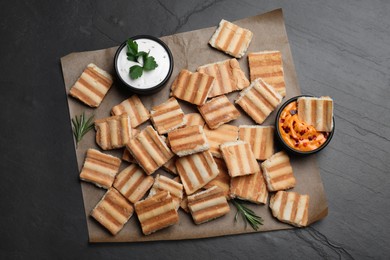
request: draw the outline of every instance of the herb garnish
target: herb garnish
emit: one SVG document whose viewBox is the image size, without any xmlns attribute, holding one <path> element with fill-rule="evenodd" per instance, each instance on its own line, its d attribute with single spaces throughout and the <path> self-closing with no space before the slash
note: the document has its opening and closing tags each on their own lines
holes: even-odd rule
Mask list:
<svg viewBox="0 0 390 260">
<path fill-rule="evenodd" d="M 258 230 L 259 226 L 259 225 L 263 225 L 263 219 L 259 216 L 257 216 L 255 212 L 252 210 L 243 205 L 239 200 L 235 199 L 232 200 L 233 205 L 237 208 L 237 212 L 235 215 L 235 222 L 239 221 L 238 220 L 238 214 L 240 214 L 245 222 L 245 228 L 247 225 L 248 222 L 254 230 Z"/>
<path fill-rule="evenodd" d="M 86 120 L 84 111 L 83 114 L 82 114 L 78 116 L 76 115 L 73 119 L 72 117 L 73 133 L 76 140 L 76 146 L 77 148 L 78 144 L 86 133 L 92 129 L 93 129 L 94 125 L 93 119 L 95 115 L 92 115 Z"/>
<path fill-rule="evenodd" d="M 138 63 L 140 65 L 135 65 L 131 66 L 129 70 L 129 74 L 132 79 L 136 79 L 142 76 L 144 70 L 146 71 L 150 71 L 155 69 L 158 65 L 155 60 L 154 56 L 149 56 L 149 51 L 148 53 L 143 51 L 138 52 L 138 44 L 134 41 L 128 38 L 127 43 L 127 58 L 129 61 L 133 61 Z M 142 64 L 138 62 L 138 58 L 142 57 Z"/>
</svg>

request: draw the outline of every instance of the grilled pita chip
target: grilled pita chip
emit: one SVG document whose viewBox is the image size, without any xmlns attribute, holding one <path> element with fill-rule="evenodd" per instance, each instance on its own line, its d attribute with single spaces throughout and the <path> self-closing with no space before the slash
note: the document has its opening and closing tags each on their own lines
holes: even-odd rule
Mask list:
<svg viewBox="0 0 390 260">
<path fill-rule="evenodd" d="M 197 224 L 201 224 L 217 218 L 227 214 L 230 210 L 229 204 L 228 204 L 223 192 L 218 186 L 214 186 L 204 191 L 201 191 L 197 193 L 187 197 L 188 201 L 188 208 L 189 208 L 194 221 Z"/>
<path fill-rule="evenodd" d="M 260 169 L 255 157 L 248 143 L 243 141 L 236 141 L 234 142 L 228 142 L 221 145 L 220 146 L 221 153 L 224 160 L 227 166 L 229 174 L 232 177 L 241 176 L 246 175 L 253 174 L 260 171 Z"/>
<path fill-rule="evenodd" d="M 102 187 L 107 189 L 111 187 L 114 181 L 116 175 L 119 169 L 121 162 L 119 158 L 106 154 L 94 149 L 88 149 L 87 152 L 83 167 L 80 173 L 80 178 L 81 180 L 93 183 L 98 187 Z"/>
<path fill-rule="evenodd" d="M 76 82 L 71 88 L 69 94 L 73 97 L 81 101 L 87 105 L 91 107 L 98 107 L 101 103 L 106 94 L 111 87 L 113 82 L 112 76 L 105 71 L 96 66 L 95 64 L 91 63 L 86 68 Z"/>
<path fill-rule="evenodd" d="M 117 175 L 113 185 L 119 192 L 131 202 L 134 203 L 142 198 L 150 188 L 153 184 L 154 180 L 152 176 L 147 176 L 142 169 L 135 164 L 131 164 L 131 165 L 124 169 Z"/>
<path fill-rule="evenodd" d="M 238 127 L 236 126 L 231 125 L 227 124 L 225 124 L 215 129 L 210 129 L 210 128 L 206 126 L 204 127 L 204 131 L 210 146 L 210 151 L 214 157 L 221 158 L 222 158 L 222 156 L 219 148 L 221 144 L 228 142 L 236 141 L 238 138 Z"/>
<path fill-rule="evenodd" d="M 296 183 L 296 180 L 294 176 L 292 167 L 288 156 L 286 152 L 282 151 L 275 154 L 261 164 L 261 166 L 264 178 L 267 184 L 268 191 L 276 191 L 289 189 L 294 187 Z"/>
<path fill-rule="evenodd" d="M 267 204 L 268 193 L 267 188 L 261 171 L 250 175 L 243 176 L 239 176 L 231 179 L 230 188 L 230 196 L 233 198 L 237 198 L 249 201 L 258 204 Z"/>
<path fill-rule="evenodd" d="M 223 95 L 212 99 L 201 106 L 198 106 L 198 109 L 210 129 L 215 129 L 223 124 L 231 121 L 237 119 L 240 115 L 239 111 L 236 108 L 228 99 L 227 97 Z"/>
<path fill-rule="evenodd" d="M 183 197 L 183 185 L 177 181 L 174 180 L 162 175 L 157 175 L 157 176 L 154 181 L 154 183 L 151 190 L 150 191 L 149 196 L 152 196 L 161 191 L 168 191 L 172 197 L 173 200 L 175 205 L 175 207 L 177 210 L 180 206 L 181 201 Z"/>
<path fill-rule="evenodd" d="M 203 187 L 203 188 L 207 189 L 213 187 L 211 186 L 216 186 L 220 188 L 223 192 L 226 198 L 230 200 L 230 185 L 231 177 L 229 176 L 227 168 L 225 163 L 223 159 L 215 158 L 214 159 L 217 165 L 219 172 L 219 174 L 212 180 Z"/>
<path fill-rule="evenodd" d="M 178 158 L 176 161 L 176 167 L 182 182 L 187 195 L 194 193 L 205 185 L 217 176 L 219 172 L 217 166 L 209 150 L 204 152 L 198 153 L 183 157 Z"/>
<path fill-rule="evenodd" d="M 329 97 L 323 97 L 319 98 L 311 97 L 301 97 L 297 99 L 298 113 L 298 118 L 303 121 L 313 126 L 318 131 L 331 132 L 333 128 L 333 100 Z"/>
<path fill-rule="evenodd" d="M 250 82 L 246 77 L 244 71 L 242 71 L 236 58 L 223 61 L 219 62 L 205 65 L 198 67 L 197 71 L 211 76 L 215 78 L 214 84 L 208 96 L 209 98 L 229 93 L 234 91 L 241 90 L 249 86 Z"/>
<path fill-rule="evenodd" d="M 170 146 L 172 151 L 180 157 L 207 150 L 209 149 L 209 144 L 207 140 L 206 136 L 203 130 L 203 127 L 199 126 L 191 126 L 189 127 L 179 128 L 168 133 L 168 138 Z"/>
<path fill-rule="evenodd" d="M 106 118 L 95 120 L 96 138 L 96 143 L 104 150 L 109 150 L 124 147 L 129 141 L 132 137 L 132 131 L 130 123 L 130 117 L 127 115 L 120 115 L 118 116 L 114 116 Z"/>
<path fill-rule="evenodd" d="M 185 125 L 184 114 L 179 104 L 176 99 L 172 97 L 165 102 L 159 105 L 153 107 L 151 111 L 151 120 L 154 126 L 159 134 L 165 134 L 184 125 Z"/>
<path fill-rule="evenodd" d="M 143 130 L 127 144 L 127 148 L 131 154 L 146 173 L 146 174 L 150 175 L 167 162 L 171 159 L 174 155 L 163 140 L 157 133 L 152 126 L 148 126 Z"/>
<path fill-rule="evenodd" d="M 286 223 L 299 227 L 303 227 L 308 225 L 309 203 L 309 195 L 302 195 L 296 192 L 292 192 L 278 191 L 275 195 L 271 197 L 270 202 L 270 207 L 272 211 L 273 216 L 279 220 Z"/>
<path fill-rule="evenodd" d="M 134 206 L 144 234 L 147 235 L 157 231 L 175 224 L 179 222 L 179 217 L 173 201 L 172 197 L 168 191 L 161 191 L 152 196 L 147 198 L 144 200 L 136 202 Z"/>
<path fill-rule="evenodd" d="M 114 188 L 110 188 L 99 202 L 92 211 L 90 215 L 111 232 L 112 235 L 116 235 L 123 227 L 133 214 L 134 210 L 132 205 Z"/>
<path fill-rule="evenodd" d="M 134 128 L 138 126 L 149 119 L 150 115 L 149 111 L 147 110 L 137 95 L 134 95 L 119 104 L 113 107 L 111 111 L 112 115 L 120 115 L 125 114 L 129 115 L 131 124 L 131 127 Z"/>
<path fill-rule="evenodd" d="M 246 29 L 240 27 L 223 19 L 219 22 L 219 26 L 211 38 L 209 42 L 211 46 L 228 54 L 232 56 L 237 58 L 241 58 L 245 53 L 251 41 L 253 36 L 252 32 Z"/>
<path fill-rule="evenodd" d="M 257 79 L 253 81 L 249 87 L 240 92 L 239 96 L 235 102 L 257 123 L 261 125 L 264 121 L 276 107 L 280 104 L 282 100 L 282 96 L 276 92 L 274 88 L 266 83 L 261 79 Z"/>
<path fill-rule="evenodd" d="M 187 126 L 199 125 L 203 127 L 205 123 L 204 119 L 202 117 L 199 113 L 188 113 L 190 114 L 185 114 L 184 119 L 186 123 L 185 122 L 185 126 L 189 127 Z"/>
<path fill-rule="evenodd" d="M 254 154 L 257 160 L 265 160 L 274 154 L 274 127 L 272 126 L 245 125 L 240 125 L 239 128 L 239 139 L 245 141 L 249 143 Z"/>
<path fill-rule="evenodd" d="M 172 92 L 172 96 L 196 105 L 200 105 L 204 104 L 210 91 L 213 86 L 214 82 L 214 77 L 208 75 L 204 73 L 197 72 L 193 73 L 187 70 L 183 69 L 179 74 L 173 83 L 171 88 Z"/>
<path fill-rule="evenodd" d="M 248 59 L 250 75 L 251 82 L 258 78 L 262 78 L 265 82 L 274 87 L 277 92 L 283 97 L 286 96 L 286 90 L 285 85 L 283 68 L 282 59 L 282 55 L 280 51 L 264 51 L 262 52 L 248 53 Z"/>
</svg>

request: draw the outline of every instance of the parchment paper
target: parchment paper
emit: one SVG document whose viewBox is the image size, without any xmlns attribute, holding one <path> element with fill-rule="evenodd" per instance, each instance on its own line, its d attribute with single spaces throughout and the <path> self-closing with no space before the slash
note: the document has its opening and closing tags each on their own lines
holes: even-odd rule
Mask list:
<svg viewBox="0 0 390 260">
<path fill-rule="evenodd" d="M 80 182 L 82 191 L 90 242 L 130 242 L 160 240 L 170 240 L 189 239 L 209 237 L 255 232 L 248 224 L 247 228 L 240 217 L 238 222 L 234 222 L 235 208 L 230 203 L 231 209 L 229 214 L 207 223 L 199 225 L 194 224 L 190 215 L 179 209 L 180 222 L 175 225 L 147 236 L 143 235 L 137 218 L 135 214 L 117 235 L 113 237 L 108 231 L 88 215 L 106 191 L 90 183 Z M 148 109 L 168 99 L 171 84 L 181 69 L 185 68 L 194 72 L 198 66 L 231 58 L 227 55 L 212 48 L 207 43 L 217 27 L 211 27 L 203 29 L 167 36 L 161 38 L 171 49 L 174 59 L 174 70 L 171 78 L 164 88 L 158 93 L 148 96 L 139 96 Z M 285 28 L 282 10 L 278 9 L 264 14 L 233 22 L 252 31 L 254 35 L 248 51 L 278 50 L 282 52 L 284 72 L 287 94 L 283 101 L 300 94 L 300 90 Z M 310 195 L 309 216 L 309 222 L 312 223 L 326 217 L 328 206 L 315 156 L 303 158 L 290 157 L 297 182 L 296 187 L 291 190 Z M 67 93 L 87 65 L 92 62 L 114 75 L 113 59 L 117 47 L 107 49 L 87 52 L 71 53 L 61 59 L 64 80 Z M 68 95 L 68 104 L 71 118 L 85 111 L 87 115 L 94 114 L 96 119 L 110 116 L 110 109 L 133 94 L 122 88 L 119 81 L 115 82 L 98 109 L 92 109 Z M 259 232 L 292 228 L 292 226 L 280 222 L 273 217 L 267 205 L 258 205 L 247 203 L 248 207 L 252 208 L 256 213 L 264 219 L 264 225 L 260 227 Z M 81 169 L 87 148 L 99 149 L 95 142 L 95 131 L 90 131 L 83 139 L 75 150 L 79 169 Z M 240 109 L 241 117 L 230 124 L 236 125 L 245 124 L 256 124 Z M 239 60 L 241 68 L 245 71 L 249 80 L 247 57 L 246 55 Z M 197 110 L 191 105 L 180 101 L 180 105 L 186 113 Z M 261 125 L 274 125 L 276 111 L 270 117 Z M 107 153 L 120 157 L 123 150 L 107 151 Z M 228 94 L 229 99 L 233 101 L 238 93 Z M 167 175 L 161 168 L 153 176 L 157 173 Z M 145 123 L 138 128 L 142 129 L 150 123 Z M 126 168 L 127 164 L 123 162 L 120 169 Z"/>
</svg>

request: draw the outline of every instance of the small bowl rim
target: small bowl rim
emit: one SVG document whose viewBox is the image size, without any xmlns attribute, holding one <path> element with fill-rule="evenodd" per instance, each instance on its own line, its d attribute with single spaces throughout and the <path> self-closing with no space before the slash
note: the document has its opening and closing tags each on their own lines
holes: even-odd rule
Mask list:
<svg viewBox="0 0 390 260">
<path fill-rule="evenodd" d="M 292 102 L 297 100 L 300 97 L 313 97 L 315 96 L 304 94 L 296 96 L 295 96 L 291 98 L 284 102 L 277 112 L 275 122 L 276 134 L 280 143 L 282 144 L 283 148 L 289 152 L 300 155 L 308 155 L 316 153 L 322 150 L 328 145 L 332 138 L 334 134 L 335 128 L 335 123 L 334 114 L 332 118 L 333 122 L 333 127 L 331 132 L 328 132 L 329 134 L 326 141 L 319 147 L 317 149 L 309 151 L 301 151 L 294 149 L 287 144 L 284 140 L 279 130 L 279 119 L 280 115 L 286 106 Z"/>
<path fill-rule="evenodd" d="M 143 39 L 149 39 L 154 41 L 158 43 L 167 51 L 170 62 L 170 66 L 167 74 L 163 81 L 162 81 L 157 85 L 149 88 L 143 89 L 138 88 L 131 85 L 124 81 L 124 79 L 120 76 L 119 71 L 117 64 L 117 60 L 122 49 L 126 46 L 127 42 L 127 40 L 126 40 L 120 45 L 116 51 L 114 58 L 114 68 L 117 75 L 117 77 L 123 85 L 131 91 L 138 94 L 149 94 L 154 93 L 161 89 L 161 87 L 165 85 L 170 78 L 172 74 L 174 66 L 174 61 L 172 53 L 168 46 L 161 40 L 160 39 L 156 37 L 151 35 L 141 34 L 142 35 L 137 35 L 127 38 L 130 39 L 134 40 Z"/>
</svg>

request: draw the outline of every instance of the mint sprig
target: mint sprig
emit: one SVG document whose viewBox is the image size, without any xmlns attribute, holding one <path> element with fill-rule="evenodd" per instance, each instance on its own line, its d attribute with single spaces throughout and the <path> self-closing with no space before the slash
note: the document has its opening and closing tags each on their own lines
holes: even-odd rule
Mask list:
<svg viewBox="0 0 390 260">
<path fill-rule="evenodd" d="M 150 71 L 155 69 L 158 65 L 155 60 L 154 56 L 149 56 L 149 53 L 142 51 L 138 51 L 138 43 L 130 39 L 128 39 L 127 44 L 127 59 L 130 61 L 136 62 L 139 64 L 135 65 L 134 65 L 129 68 L 129 74 L 132 79 L 136 79 L 142 76 L 144 70 L 146 71 Z M 138 61 L 139 57 L 142 57 L 143 61 L 142 65 Z"/>
</svg>

